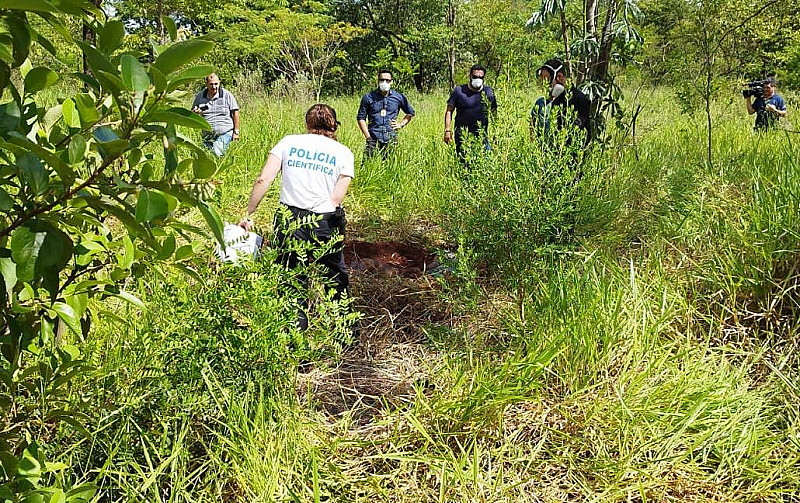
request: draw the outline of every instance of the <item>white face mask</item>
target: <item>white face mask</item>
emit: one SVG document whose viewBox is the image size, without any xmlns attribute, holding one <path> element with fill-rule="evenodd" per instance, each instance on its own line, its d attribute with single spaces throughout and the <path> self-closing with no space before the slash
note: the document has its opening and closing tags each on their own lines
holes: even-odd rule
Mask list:
<svg viewBox="0 0 800 503">
<path fill-rule="evenodd" d="M 482 88 L 483 84 L 483 79 L 481 78 L 472 78 L 470 84 L 473 89 L 478 89 Z"/>
<path fill-rule="evenodd" d="M 551 93 L 550 93 L 552 98 L 556 98 L 562 94 L 564 93 L 565 89 L 563 85 L 556 83 L 551 89 Z"/>
<path fill-rule="evenodd" d="M 378 86 L 380 91 L 385 93 L 389 91 L 391 87 L 391 83 L 384 81 L 380 82 Z"/>
</svg>

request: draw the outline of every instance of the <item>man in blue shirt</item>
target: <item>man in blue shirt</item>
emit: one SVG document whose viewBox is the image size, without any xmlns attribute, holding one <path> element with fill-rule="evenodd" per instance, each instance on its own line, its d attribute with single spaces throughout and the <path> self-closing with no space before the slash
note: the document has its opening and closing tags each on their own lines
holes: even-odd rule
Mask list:
<svg viewBox="0 0 800 503">
<path fill-rule="evenodd" d="M 392 81 L 392 73 L 387 70 L 379 70 L 378 75 L 378 88 L 363 96 L 357 115 L 357 119 L 360 129 L 366 140 L 365 156 L 370 157 L 378 150 L 385 158 L 388 152 L 388 147 L 396 142 L 398 132 L 413 119 L 415 113 L 405 96 L 401 93 L 391 89 Z M 398 122 L 397 118 L 401 109 L 405 114 L 404 118 Z"/>
<path fill-rule="evenodd" d="M 465 136 L 470 135 L 482 141 L 486 150 L 490 150 L 487 132 L 490 115 L 494 115 L 497 110 L 497 101 L 493 90 L 484 84 L 486 69 L 480 65 L 473 65 L 470 70 L 469 77 L 469 83 L 455 87 L 448 100 L 444 119 L 445 123 L 444 142 L 449 145 L 454 136 L 458 157 L 462 164 L 467 165 L 464 154 L 463 147 Z M 456 110 L 455 123 L 455 130 L 451 129 L 452 114 Z"/>
<path fill-rule="evenodd" d="M 756 114 L 754 130 L 764 130 L 776 126 L 778 119 L 787 115 L 786 105 L 784 100 L 776 91 L 776 82 L 774 77 L 769 77 L 763 81 L 763 95 L 756 97 L 754 102 L 751 95 L 746 96 L 746 105 L 749 115 Z"/>
</svg>

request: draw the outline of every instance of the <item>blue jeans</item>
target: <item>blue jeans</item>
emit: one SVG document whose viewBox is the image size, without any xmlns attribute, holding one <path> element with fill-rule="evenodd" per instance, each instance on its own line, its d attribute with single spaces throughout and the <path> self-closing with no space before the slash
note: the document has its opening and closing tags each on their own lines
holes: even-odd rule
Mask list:
<svg viewBox="0 0 800 503">
<path fill-rule="evenodd" d="M 211 150 L 216 156 L 221 157 L 225 152 L 232 141 L 233 134 L 233 130 L 216 136 L 212 133 L 203 134 L 203 143 L 205 147 Z"/>
</svg>

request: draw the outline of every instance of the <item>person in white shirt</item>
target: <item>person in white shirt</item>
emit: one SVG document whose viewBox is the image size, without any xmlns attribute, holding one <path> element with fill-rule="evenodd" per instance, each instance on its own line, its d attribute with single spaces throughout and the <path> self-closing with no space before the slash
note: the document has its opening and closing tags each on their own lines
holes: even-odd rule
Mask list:
<svg viewBox="0 0 800 503">
<path fill-rule="evenodd" d="M 275 216 L 275 231 L 278 245 L 283 250 L 277 260 L 289 268 L 308 263 L 310 257 L 293 252 L 286 242 L 290 239 L 297 239 L 322 245 L 337 236 L 344 238 L 346 220 L 342 203 L 354 174 L 354 157 L 350 149 L 338 142 L 335 137 L 339 126 L 334 108 L 324 104 L 315 104 L 306 113 L 306 134 L 284 136 L 270 152 L 269 156 L 253 186 L 247 207 L 247 216 L 238 225 L 249 231 L 252 225 L 250 217 L 255 211 L 278 173 L 282 172 L 281 190 L 279 200 L 286 209 L 280 208 Z M 316 260 L 321 265 L 336 291 L 334 298 L 338 300 L 348 291 L 349 277 L 343 256 L 343 245 L 339 242 L 332 251 Z M 298 326 L 303 330 L 307 328 L 307 302 L 304 292 L 301 296 Z M 314 222 L 311 226 L 304 225 L 291 231 L 291 222 L 310 216 Z"/>
</svg>

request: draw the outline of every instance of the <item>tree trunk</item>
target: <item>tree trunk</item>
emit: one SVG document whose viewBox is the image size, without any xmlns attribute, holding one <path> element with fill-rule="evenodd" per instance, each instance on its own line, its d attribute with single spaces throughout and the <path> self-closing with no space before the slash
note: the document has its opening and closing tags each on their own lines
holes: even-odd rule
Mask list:
<svg viewBox="0 0 800 503">
<path fill-rule="evenodd" d="M 165 30 L 164 24 L 162 19 L 163 13 L 163 5 L 162 0 L 157 0 L 156 4 L 157 14 L 156 18 L 157 28 L 159 39 L 159 44 L 163 45 L 166 43 Z"/>
<path fill-rule="evenodd" d="M 607 15 L 604 25 L 600 42 L 600 46 L 597 60 L 592 66 L 591 76 L 593 81 L 606 82 L 608 79 L 608 71 L 610 63 L 610 59 L 614 41 L 613 28 L 616 18 L 619 6 L 619 2 L 615 0 L 609 3 Z"/>
<path fill-rule="evenodd" d="M 565 16 L 565 12 L 563 9 L 559 11 L 560 17 L 561 27 L 562 33 L 561 33 L 564 46 L 564 59 L 567 66 L 567 71 L 570 76 L 573 76 L 572 69 L 572 61 L 570 49 L 570 43 L 569 38 L 568 27 Z M 580 83 L 581 79 L 577 81 Z"/>
<path fill-rule="evenodd" d="M 449 30 L 448 66 L 448 68 L 450 89 L 454 88 L 456 84 L 455 82 L 456 48 L 455 32 L 456 20 L 456 11 L 455 0 L 448 0 L 447 23 Z"/>
<path fill-rule="evenodd" d="M 90 27 L 88 23 L 84 22 L 82 29 L 82 40 L 87 43 L 93 46 L 96 46 L 96 35 L 92 27 Z M 88 63 L 87 55 L 84 53 L 82 58 L 83 72 L 86 75 L 92 75 L 92 73 Z M 102 0 L 91 0 L 95 7 L 101 8 Z"/>
</svg>

